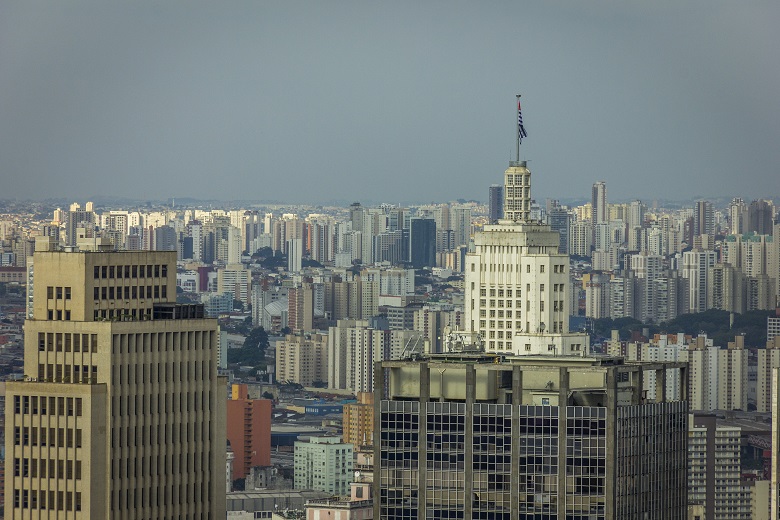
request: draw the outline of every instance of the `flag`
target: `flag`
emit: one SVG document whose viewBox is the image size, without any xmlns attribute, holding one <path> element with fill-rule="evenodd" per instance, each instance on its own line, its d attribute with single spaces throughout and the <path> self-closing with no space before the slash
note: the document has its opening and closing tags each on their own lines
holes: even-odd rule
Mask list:
<svg viewBox="0 0 780 520">
<path fill-rule="evenodd" d="M 526 130 L 524 129 L 522 116 L 520 103 L 518 100 L 518 132 L 519 140 L 522 141 L 522 138 L 527 136 Z"/>
</svg>

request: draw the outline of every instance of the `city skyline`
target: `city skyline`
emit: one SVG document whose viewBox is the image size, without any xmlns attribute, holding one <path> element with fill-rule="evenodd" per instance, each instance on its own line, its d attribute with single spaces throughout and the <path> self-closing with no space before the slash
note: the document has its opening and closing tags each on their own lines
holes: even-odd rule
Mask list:
<svg viewBox="0 0 780 520">
<path fill-rule="evenodd" d="M 777 19 L 777 4 L 709 5 L 707 11 L 670 3 L 638 6 L 612 3 L 584 6 L 566 2 L 543 6 L 442 4 L 388 6 L 346 2 L 327 6 L 298 3 L 233 4 L 231 10 L 183 3 L 106 5 L 90 2 L 4 5 L 0 12 L 0 137 L 6 195 L 19 199 L 65 197 L 195 198 L 209 200 L 293 200 L 300 204 L 384 198 L 386 202 L 411 203 L 462 198 L 484 200 L 514 152 L 514 95 L 521 92 L 527 138 L 520 151 L 536 172 L 533 199 L 584 197 L 596 179 L 610 185 L 610 199 L 720 198 L 732 193 L 751 199 L 776 190 L 775 170 L 780 158 L 771 143 L 780 131 L 773 93 L 780 84 L 780 73 L 767 66 L 777 42 L 770 20 Z"/>
</svg>

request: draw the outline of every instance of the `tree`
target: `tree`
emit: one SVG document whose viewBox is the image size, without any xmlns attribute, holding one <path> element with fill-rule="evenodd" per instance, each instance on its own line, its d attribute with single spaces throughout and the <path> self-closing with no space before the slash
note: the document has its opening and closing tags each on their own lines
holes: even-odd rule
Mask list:
<svg viewBox="0 0 780 520">
<path fill-rule="evenodd" d="M 249 334 L 244 341 L 243 348 L 255 348 L 260 349 L 264 351 L 269 345 L 268 336 L 266 332 L 262 326 L 255 328 L 251 330 Z"/>
<path fill-rule="evenodd" d="M 267 334 L 262 326 L 253 329 L 245 339 L 242 347 L 228 350 L 228 363 L 251 366 L 256 369 L 265 368 L 265 352 L 269 344 Z"/>
</svg>

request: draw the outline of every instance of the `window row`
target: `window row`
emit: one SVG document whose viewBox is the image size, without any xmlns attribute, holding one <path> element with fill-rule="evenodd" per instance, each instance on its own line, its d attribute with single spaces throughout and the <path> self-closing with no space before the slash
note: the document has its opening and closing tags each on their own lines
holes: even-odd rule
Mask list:
<svg viewBox="0 0 780 520">
<path fill-rule="evenodd" d="M 113 266 L 94 266 L 94 279 L 112 279 L 116 278 L 120 279 L 125 278 L 153 278 L 167 277 L 168 273 L 168 264 L 162 264 L 160 265 L 135 265 Z"/>
<path fill-rule="evenodd" d="M 14 458 L 14 476 L 21 477 L 63 479 L 70 479 L 80 480 L 82 477 L 82 461 L 46 459 L 40 459 Z"/>
<path fill-rule="evenodd" d="M 14 427 L 14 445 L 19 446 L 43 446 L 69 448 L 82 448 L 83 433 L 81 429 L 52 428 L 40 427 L 25 427 Z"/>
<path fill-rule="evenodd" d="M 94 300 L 119 300 L 163 298 L 167 298 L 167 285 L 147 285 L 145 286 L 124 286 L 116 287 L 112 286 L 108 287 L 93 287 L 93 296 Z"/>
<path fill-rule="evenodd" d="M 40 332 L 38 335 L 38 348 L 40 352 L 48 351 L 49 352 L 90 352 L 97 353 L 97 334 L 59 333 L 48 333 Z"/>
<path fill-rule="evenodd" d="M 71 321 L 71 310 L 58 310 L 49 309 L 47 312 L 47 321 Z"/>
<path fill-rule="evenodd" d="M 50 382 L 71 383 L 86 383 L 97 384 L 97 365 L 84 365 L 38 364 L 38 382 L 46 381 Z"/>
<path fill-rule="evenodd" d="M 174 413 L 205 411 L 209 410 L 210 395 L 206 392 L 194 392 L 157 394 L 149 396 L 113 396 L 113 408 L 118 411 L 121 416 L 139 414 L 144 416 L 148 413 L 152 415 Z"/>
<path fill-rule="evenodd" d="M 65 511 L 81 511 L 82 499 L 81 492 L 64 491 L 26 490 L 14 489 L 14 508 Z"/>
<path fill-rule="evenodd" d="M 112 375 L 113 383 L 119 385 L 128 384 L 137 385 L 150 383 L 154 384 L 165 383 L 195 383 L 199 381 L 209 381 L 214 368 L 210 360 L 192 360 L 188 361 L 129 364 L 113 364 L 112 369 Z"/>
<path fill-rule="evenodd" d="M 199 505 L 198 509 L 202 508 L 208 510 L 208 504 L 210 495 L 208 482 L 201 478 L 201 482 L 184 483 L 145 487 L 137 487 L 123 490 L 120 486 L 112 486 L 112 509 L 124 513 L 131 511 L 136 508 L 147 507 L 159 508 L 178 504 L 187 505 L 192 509 L 195 504 Z M 197 513 L 190 512 L 187 518 L 207 518 L 204 516 L 197 517 Z"/>
<path fill-rule="evenodd" d="M 67 300 L 71 300 L 72 294 L 72 287 L 64 287 L 56 286 L 58 287 L 51 286 L 47 286 L 47 299 Z"/>
<path fill-rule="evenodd" d="M 46 396 L 22 396 L 16 395 L 14 398 L 14 410 L 16 414 L 32 414 L 70 416 L 82 416 L 83 401 L 82 398 Z"/>
</svg>

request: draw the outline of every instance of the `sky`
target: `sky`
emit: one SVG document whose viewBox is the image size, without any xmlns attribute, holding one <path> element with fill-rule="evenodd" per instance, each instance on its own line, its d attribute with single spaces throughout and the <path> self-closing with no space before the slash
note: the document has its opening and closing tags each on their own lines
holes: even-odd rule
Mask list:
<svg viewBox="0 0 780 520">
<path fill-rule="evenodd" d="M 515 155 L 516 94 L 521 94 L 526 137 L 520 151 L 532 172 L 533 198 L 589 198 L 593 182 L 606 181 L 609 200 L 673 200 L 724 197 L 780 197 L 780 69 L 778 65 L 780 1 L 689 0 L 495 1 L 252 1 L 196 2 L 8 0 L 0 3 L 0 199 L 91 198 L 250 200 L 313 204 L 347 201 L 416 203 L 462 199 L 487 200 L 488 185 L 503 183 L 503 172 Z"/>
</svg>

